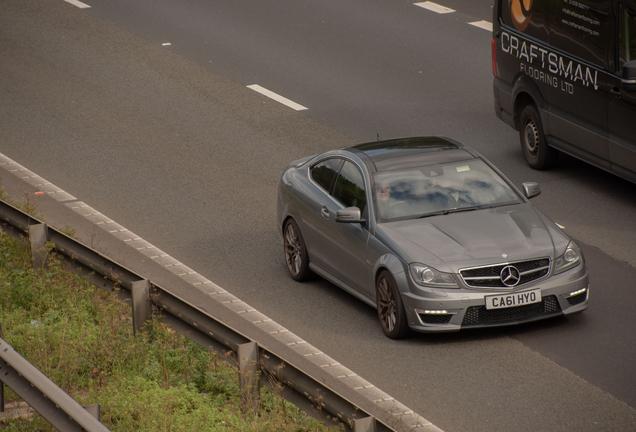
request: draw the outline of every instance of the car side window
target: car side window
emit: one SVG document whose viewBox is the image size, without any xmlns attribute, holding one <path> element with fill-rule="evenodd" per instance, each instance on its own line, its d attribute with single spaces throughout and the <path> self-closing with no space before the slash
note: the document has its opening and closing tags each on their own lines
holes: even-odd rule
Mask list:
<svg viewBox="0 0 636 432">
<path fill-rule="evenodd" d="M 366 206 L 366 198 L 364 180 L 361 172 L 354 164 L 348 161 L 345 161 L 337 178 L 333 197 L 341 203 L 345 208 L 354 206 L 359 208 L 364 213 Z"/>
<path fill-rule="evenodd" d="M 333 183 L 339 168 L 342 163 L 342 159 L 333 158 L 335 159 L 328 159 L 317 164 L 311 168 L 311 178 L 319 185 L 329 193 L 331 193 Z"/>
</svg>

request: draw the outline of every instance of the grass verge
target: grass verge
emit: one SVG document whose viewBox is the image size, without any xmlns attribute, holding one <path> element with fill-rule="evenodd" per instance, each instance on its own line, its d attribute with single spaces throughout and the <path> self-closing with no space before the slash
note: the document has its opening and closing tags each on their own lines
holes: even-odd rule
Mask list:
<svg viewBox="0 0 636 432">
<path fill-rule="evenodd" d="M 5 340 L 19 353 L 82 405 L 101 404 L 103 423 L 113 431 L 314 431 L 336 432 L 342 429 L 327 426 L 306 414 L 267 388 L 261 390 L 261 405 L 257 415 L 245 413 L 240 409 L 241 392 L 238 385 L 238 371 L 219 357 L 164 326 L 157 327 L 148 335 L 133 335 L 131 307 L 111 293 L 100 290 L 79 276 L 65 270 L 54 254 L 50 254 L 47 267 L 41 277 L 33 270 L 28 248 L 0 230 L 0 318 Z M 37 414 L 31 420 L 21 419 L 9 420 L 0 424 L 2 431 L 50 431 L 55 429 Z M 5 402 L 19 399 L 17 395 L 5 387 Z"/>
</svg>

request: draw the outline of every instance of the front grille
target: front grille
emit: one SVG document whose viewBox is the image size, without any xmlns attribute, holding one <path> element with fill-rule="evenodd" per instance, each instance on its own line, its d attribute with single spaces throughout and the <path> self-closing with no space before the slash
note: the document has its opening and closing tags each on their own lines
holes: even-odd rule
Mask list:
<svg viewBox="0 0 636 432">
<path fill-rule="evenodd" d="M 468 308 L 463 319 L 462 326 L 480 325 L 501 323 L 507 321 L 512 321 L 552 314 L 562 311 L 555 295 L 543 298 L 542 302 L 522 306 L 499 309 L 488 310 L 485 306 L 474 306 Z"/>
<path fill-rule="evenodd" d="M 571 306 L 573 306 L 584 302 L 587 298 L 587 291 L 584 291 L 586 292 L 567 298 L 567 300 Z"/>
<path fill-rule="evenodd" d="M 514 266 L 520 272 L 520 278 L 515 287 L 531 282 L 546 276 L 549 272 L 550 264 L 550 258 L 544 258 L 540 259 L 511 263 L 504 263 L 490 266 L 460 270 L 460 274 L 467 285 L 471 287 L 482 288 L 508 288 L 501 279 L 501 271 L 507 266 Z"/>
<path fill-rule="evenodd" d="M 448 324 L 451 318 L 452 318 L 452 314 L 442 314 L 444 315 L 436 314 L 428 314 L 420 313 L 419 316 L 421 320 L 424 324 Z"/>
</svg>

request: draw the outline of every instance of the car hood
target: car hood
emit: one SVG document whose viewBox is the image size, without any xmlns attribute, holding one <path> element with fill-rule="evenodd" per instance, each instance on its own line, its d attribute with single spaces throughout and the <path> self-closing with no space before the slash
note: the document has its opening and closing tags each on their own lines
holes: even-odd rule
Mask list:
<svg viewBox="0 0 636 432">
<path fill-rule="evenodd" d="M 436 216 L 419 219 L 380 224 L 375 231 L 378 239 L 400 256 L 407 263 L 417 262 L 430 265 L 443 272 L 456 272 L 461 268 L 507 262 L 513 262 L 532 258 L 545 257 L 553 258 L 562 254 L 570 240 L 552 221 L 540 212 L 530 203 Z"/>
</svg>

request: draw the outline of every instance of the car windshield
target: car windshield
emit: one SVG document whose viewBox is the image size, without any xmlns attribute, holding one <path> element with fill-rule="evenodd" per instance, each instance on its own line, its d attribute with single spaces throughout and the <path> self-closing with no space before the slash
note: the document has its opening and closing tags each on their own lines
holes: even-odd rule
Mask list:
<svg viewBox="0 0 636 432">
<path fill-rule="evenodd" d="M 413 169 L 376 173 L 374 177 L 376 209 L 382 222 L 416 218 L 461 211 L 467 211 L 504 205 L 520 203 L 519 197 L 499 175 L 479 158 L 457 163 L 422 167 Z"/>
</svg>

